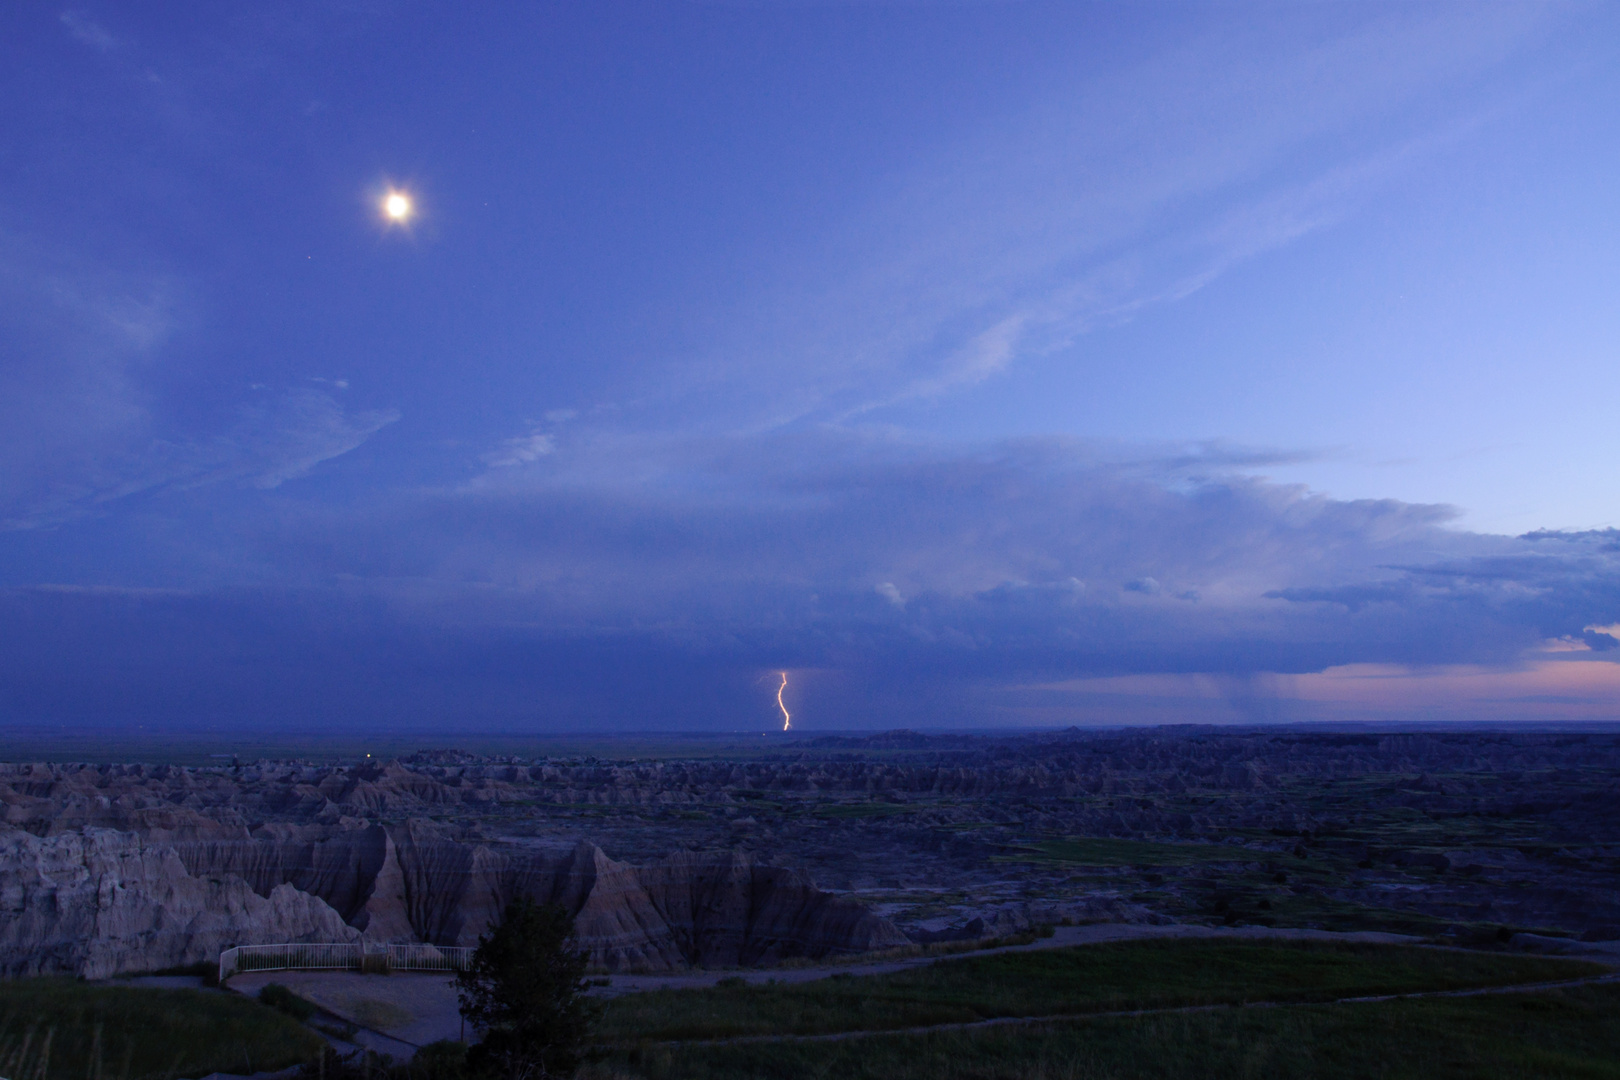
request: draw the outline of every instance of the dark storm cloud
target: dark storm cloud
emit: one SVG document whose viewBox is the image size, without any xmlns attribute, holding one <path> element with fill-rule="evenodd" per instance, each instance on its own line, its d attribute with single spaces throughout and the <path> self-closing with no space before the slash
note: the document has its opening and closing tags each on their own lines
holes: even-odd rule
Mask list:
<svg viewBox="0 0 1620 1080">
<path fill-rule="evenodd" d="M 1620 613 L 1620 560 L 1606 534 L 1548 534 L 1516 539 L 1454 531 L 1448 509 L 1388 500 L 1341 502 L 1231 471 L 1221 449 L 1130 458 L 1095 447 L 1046 440 L 962 449 L 824 431 L 740 440 L 563 448 L 530 467 L 500 470 L 463 489 L 404 494 L 340 513 L 286 500 L 229 544 L 243 553 L 236 583 L 175 593 L 16 589 L 4 598 L 9 623 L 27 628 L 28 646 L 5 659 L 12 716 L 42 716 L 47 701 L 73 699 L 73 711 L 199 717 L 237 715 L 431 723 L 454 713 L 492 724 L 736 725 L 753 723 L 768 692 L 755 685 L 764 670 L 794 669 L 814 715 L 842 724 L 987 721 L 977 695 L 1021 682 L 1111 673 L 1209 673 L 1250 689 L 1254 678 L 1350 663 L 1510 664 L 1545 638 L 1589 638 Z M 248 586 L 250 577 L 287 583 L 270 590 Z"/>
</svg>

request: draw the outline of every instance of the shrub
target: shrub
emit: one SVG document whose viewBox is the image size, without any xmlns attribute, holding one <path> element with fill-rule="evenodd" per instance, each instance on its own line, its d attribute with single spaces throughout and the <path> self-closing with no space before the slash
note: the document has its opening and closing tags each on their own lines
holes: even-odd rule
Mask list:
<svg viewBox="0 0 1620 1080">
<path fill-rule="evenodd" d="M 274 1008 L 301 1022 L 308 1021 L 318 1009 L 314 1004 L 300 997 L 283 985 L 272 983 L 262 987 L 257 998 L 261 1003 Z"/>
</svg>

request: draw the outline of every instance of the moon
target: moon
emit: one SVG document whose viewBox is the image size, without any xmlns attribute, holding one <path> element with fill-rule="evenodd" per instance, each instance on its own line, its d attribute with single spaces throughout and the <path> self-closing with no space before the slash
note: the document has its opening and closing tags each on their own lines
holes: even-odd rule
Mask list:
<svg viewBox="0 0 1620 1080">
<path fill-rule="evenodd" d="M 390 220 L 397 222 L 403 222 L 410 216 L 412 209 L 411 201 L 407 195 L 399 192 L 390 192 L 383 201 L 383 211 Z"/>
</svg>

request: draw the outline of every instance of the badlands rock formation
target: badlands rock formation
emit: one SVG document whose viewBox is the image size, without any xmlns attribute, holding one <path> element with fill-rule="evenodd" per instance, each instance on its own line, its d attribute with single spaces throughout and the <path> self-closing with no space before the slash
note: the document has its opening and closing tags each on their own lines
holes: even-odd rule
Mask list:
<svg viewBox="0 0 1620 1080">
<path fill-rule="evenodd" d="M 273 761 L 205 767 L 45 764 L 0 765 L 0 969 L 100 971 L 180 964 L 232 942 L 326 938 L 470 943 L 507 898 L 525 893 L 566 903 L 601 967 L 751 964 L 919 942 L 991 937 L 1062 919 L 1219 922 L 1398 930 L 1454 940 L 1512 940 L 1514 934 L 1620 939 L 1620 734 L 1594 729 L 1576 733 L 1436 730 L 1400 733 L 1270 729 L 1155 729 L 994 737 L 893 734 L 690 745 L 707 758 L 615 761 L 560 755 L 500 759 L 440 749 L 384 765 Z"/>
<path fill-rule="evenodd" d="M 43 839 L 15 831 L 4 837 L 0 851 L 0 973 L 10 976 L 66 971 L 97 979 L 129 970 L 148 970 L 215 960 L 222 948 L 247 941 L 350 941 L 361 936 L 325 902 L 284 883 L 260 895 L 238 876 L 192 876 L 172 847 L 146 842 L 137 835 L 92 827 Z"/>
<path fill-rule="evenodd" d="M 175 843 L 178 856 L 194 877 L 239 877 L 264 896 L 288 885 L 325 900 L 368 939 L 470 946 L 510 899 L 522 895 L 560 904 L 576 915 L 576 931 L 600 968 L 662 970 L 689 965 L 730 966 L 907 944 L 901 932 L 854 901 L 820 891 L 803 872 L 761 865 L 739 852 L 679 853 L 640 868 L 610 859 L 598 846 L 583 840 L 568 848 L 461 842 L 431 823 L 412 820 L 399 826 L 363 825 L 337 829 L 268 826 L 249 837 Z"/>
<path fill-rule="evenodd" d="M 0 972 L 12 975 L 65 970 L 92 977 L 209 961 L 231 945 L 304 941 L 421 941 L 470 946 L 509 899 L 521 895 L 562 904 L 576 915 L 576 932 L 596 967 L 611 970 L 747 965 L 904 945 L 905 935 L 855 901 L 822 892 L 801 872 L 760 865 L 739 853 L 679 854 L 640 869 L 612 860 L 593 844 L 581 842 L 570 849 L 508 849 L 458 842 L 423 822 L 392 828 L 350 821 L 343 827 L 264 827 L 251 834 L 162 841 L 93 826 L 40 838 L 15 829 L 0 839 Z"/>
</svg>

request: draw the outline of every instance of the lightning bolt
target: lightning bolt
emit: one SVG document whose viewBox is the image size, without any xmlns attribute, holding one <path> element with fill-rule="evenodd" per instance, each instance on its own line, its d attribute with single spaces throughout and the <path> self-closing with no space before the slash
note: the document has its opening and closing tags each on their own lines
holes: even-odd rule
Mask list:
<svg viewBox="0 0 1620 1080">
<path fill-rule="evenodd" d="M 780 673 L 782 680 L 777 693 L 777 702 L 784 718 L 783 732 L 789 730 L 791 726 L 791 717 L 782 700 L 782 695 L 788 683 L 787 673 L 784 671 Z"/>
</svg>

